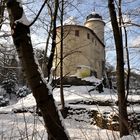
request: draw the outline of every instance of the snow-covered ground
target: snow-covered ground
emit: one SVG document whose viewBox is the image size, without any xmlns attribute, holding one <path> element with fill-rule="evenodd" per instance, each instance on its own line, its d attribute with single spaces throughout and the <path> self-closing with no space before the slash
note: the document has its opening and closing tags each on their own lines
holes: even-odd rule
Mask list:
<svg viewBox="0 0 140 140">
<path fill-rule="evenodd" d="M 3 140 L 22 140 L 20 139 L 28 140 L 26 139 L 33 140 L 46 140 L 47 138 L 47 134 L 44 127 L 42 117 L 37 116 L 35 113 L 25 112 L 27 113 L 14 113 L 13 110 L 20 109 L 24 108 L 24 109 L 28 108 L 28 109 L 33 107 L 37 104 L 36 103 L 32 94 L 29 94 L 29 95 L 24 98 L 23 98 L 17 102 L 17 103 L 10 106 L 2 107 L 0 109 L 0 139 Z M 94 87 L 88 86 L 70 86 L 72 87 L 64 88 L 64 92 L 66 104 L 66 106 L 70 106 L 73 108 L 85 108 L 88 110 L 97 110 L 101 112 L 105 112 L 117 110 L 116 106 L 111 107 L 109 106 L 105 106 L 82 104 L 76 104 L 77 101 L 110 101 L 114 102 L 117 101 L 117 95 L 112 90 L 108 89 L 104 89 L 104 92 L 100 93 L 96 90 L 89 92 L 87 92 L 93 88 Z M 88 118 L 87 116 L 83 115 L 84 116 L 79 116 L 86 120 L 82 122 L 75 121 L 74 116 L 70 118 L 66 118 L 64 121 L 65 124 L 69 134 L 72 140 L 119 140 L 119 133 L 116 131 L 112 131 L 104 129 L 100 129 L 100 128 L 87 122 Z M 60 92 L 59 88 L 55 88 L 53 92 L 53 94 L 57 104 L 60 105 Z M 138 95 L 130 95 L 128 100 L 138 101 L 140 100 L 140 96 Z M 132 106 L 127 109 L 132 112 L 133 111 L 140 112 L 140 107 L 135 105 L 132 108 Z M 123 138 L 123 140 L 135 140 L 136 137 L 132 136 L 127 137 Z M 140 135 L 137 134 L 137 140 L 139 140 L 140 139 Z"/>
<path fill-rule="evenodd" d="M 1 114 L 0 117 L 1 121 L 0 122 L 1 129 L 0 127 L 0 139 L 3 140 L 3 139 L 6 140 L 12 139 L 13 140 L 25 139 L 42 140 L 46 140 L 47 138 L 47 134 L 45 129 L 43 125 L 43 122 L 41 117 L 35 116 L 29 113 L 23 113 L 25 114 L 19 113 L 21 114 Z M 72 140 L 109 140 L 107 139 L 113 140 L 115 136 L 115 138 L 119 139 L 119 135 L 118 132 L 113 132 L 108 130 L 104 130 L 92 125 L 90 125 L 86 123 L 78 123 L 75 121 L 71 119 L 67 120 L 68 119 L 64 120 L 67 130 Z"/>
</svg>

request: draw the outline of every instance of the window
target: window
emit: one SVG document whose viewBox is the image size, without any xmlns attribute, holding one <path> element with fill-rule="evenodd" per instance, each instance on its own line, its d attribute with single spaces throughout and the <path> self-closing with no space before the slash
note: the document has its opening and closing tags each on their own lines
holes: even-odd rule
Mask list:
<svg viewBox="0 0 140 140">
<path fill-rule="evenodd" d="M 87 39 L 90 39 L 90 35 L 91 34 L 87 33 Z"/>
<path fill-rule="evenodd" d="M 79 36 L 79 30 L 75 30 L 75 36 Z"/>
</svg>

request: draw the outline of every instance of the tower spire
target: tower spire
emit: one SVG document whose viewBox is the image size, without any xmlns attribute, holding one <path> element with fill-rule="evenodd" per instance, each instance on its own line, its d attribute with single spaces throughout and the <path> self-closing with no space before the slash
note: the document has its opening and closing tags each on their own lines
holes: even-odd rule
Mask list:
<svg viewBox="0 0 140 140">
<path fill-rule="evenodd" d="M 95 7 L 97 6 L 95 6 L 96 4 L 95 0 L 94 0 L 94 4 L 92 5 L 94 5 L 93 10 L 94 13 L 96 9 Z"/>
</svg>

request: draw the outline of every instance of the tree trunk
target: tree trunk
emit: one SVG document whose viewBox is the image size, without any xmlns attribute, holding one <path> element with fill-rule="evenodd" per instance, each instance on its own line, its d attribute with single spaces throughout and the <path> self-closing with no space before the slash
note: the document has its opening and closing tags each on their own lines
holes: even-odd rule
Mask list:
<svg viewBox="0 0 140 140">
<path fill-rule="evenodd" d="M 64 112 L 65 106 L 64 96 L 63 89 L 63 40 L 64 36 L 63 23 L 64 9 L 64 0 L 62 0 L 61 3 L 61 12 L 60 10 L 61 14 L 60 20 L 61 26 L 61 35 L 60 39 L 61 37 L 60 46 L 60 91 L 61 103 L 62 109 L 61 107 L 62 111 L 63 112 Z"/>
<path fill-rule="evenodd" d="M 33 49 L 31 41 L 30 34 L 29 26 L 25 25 L 24 20 L 23 20 L 22 24 L 21 21 L 16 21 L 19 20 L 23 15 L 23 8 L 22 8 L 20 3 L 15 0 L 10 0 L 7 2 L 7 6 L 11 23 L 11 27 L 13 34 L 13 40 L 17 50 L 20 59 L 22 64 L 23 69 L 26 75 L 26 79 L 27 79 L 33 93 L 34 98 L 35 97 L 37 105 L 41 111 L 49 137 L 48 139 L 51 140 L 68 140 L 69 136 L 66 134 L 64 126 L 63 126 L 59 115 L 59 111 L 57 109 L 55 105 L 55 102 L 51 93 L 52 92 L 49 88 L 49 86 L 44 79 L 39 68 L 39 66 L 36 61 L 34 57 Z"/>
<path fill-rule="evenodd" d="M 125 90 L 124 73 L 124 64 L 123 51 L 123 47 L 121 31 L 120 32 L 119 27 L 118 25 L 116 13 L 115 11 L 114 0 L 109 0 L 108 3 L 110 14 L 112 27 L 113 29 L 114 38 L 116 47 L 117 61 L 117 89 L 118 93 L 119 109 L 119 117 L 120 133 L 120 137 L 124 136 L 125 135 L 129 135 L 128 124 L 127 106 L 126 101 L 127 103 L 127 101 L 125 97 Z"/>
</svg>

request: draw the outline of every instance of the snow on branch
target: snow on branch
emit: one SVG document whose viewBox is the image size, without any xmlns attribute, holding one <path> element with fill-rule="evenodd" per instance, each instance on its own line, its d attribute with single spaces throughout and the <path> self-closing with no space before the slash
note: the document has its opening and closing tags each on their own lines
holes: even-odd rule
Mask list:
<svg viewBox="0 0 140 140">
<path fill-rule="evenodd" d="M 16 7 L 14 8 L 16 8 L 19 14 L 18 15 L 22 14 L 21 15 L 21 18 L 20 16 L 16 16 L 20 19 L 15 20 L 14 24 L 15 22 L 15 24 L 20 23 L 25 24 L 23 25 L 29 26 L 30 23 L 27 18 L 23 10 L 22 4 L 21 0 L 8 0 L 7 2 L 7 6 L 11 11 L 11 8 L 14 10 L 16 9 L 13 9 L 15 5 Z"/>
<path fill-rule="evenodd" d="M 21 23 L 27 26 L 31 24 L 30 23 L 27 18 L 24 12 L 23 11 L 22 17 L 14 22 L 17 24 L 18 23 L 16 22 Z"/>
</svg>

